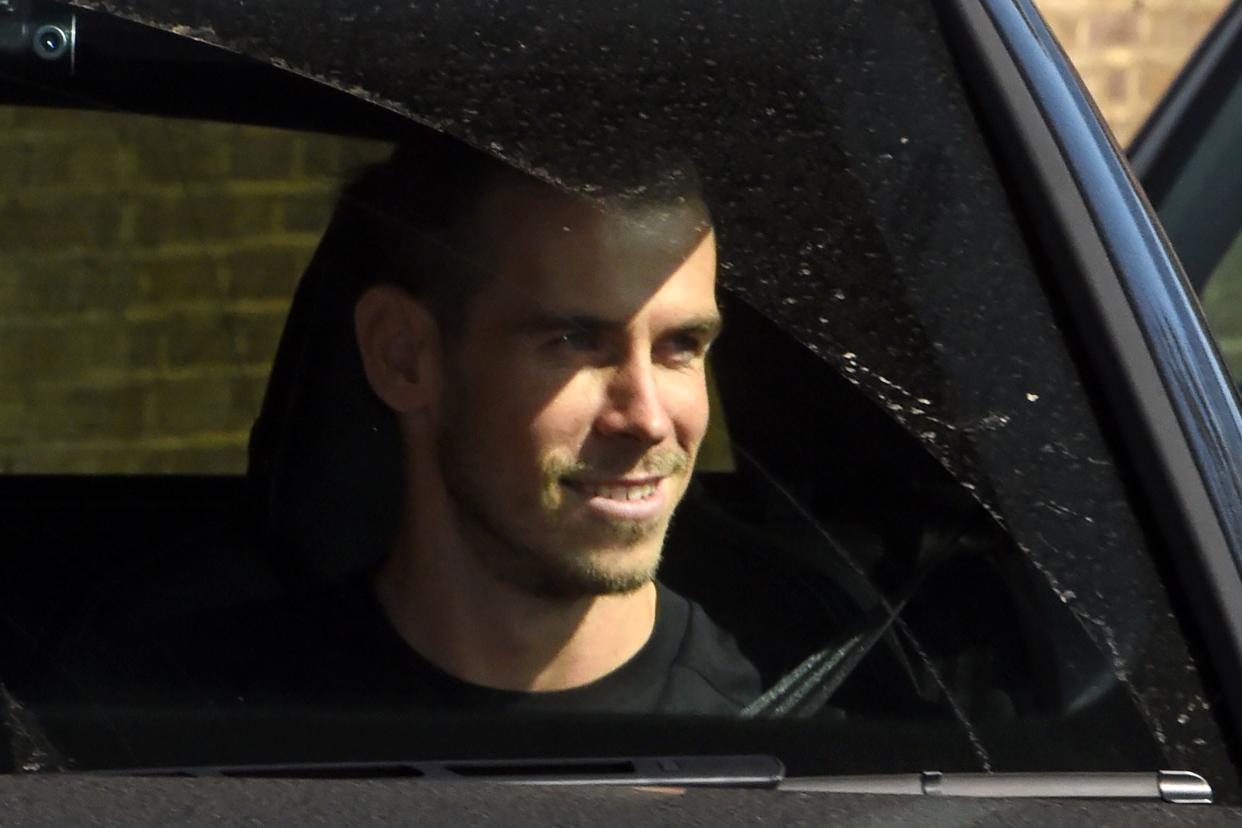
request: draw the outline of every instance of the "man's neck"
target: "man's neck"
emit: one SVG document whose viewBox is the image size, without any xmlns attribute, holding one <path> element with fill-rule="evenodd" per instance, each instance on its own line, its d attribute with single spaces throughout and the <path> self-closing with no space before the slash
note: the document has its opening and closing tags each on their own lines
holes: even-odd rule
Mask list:
<svg viewBox="0 0 1242 828">
<path fill-rule="evenodd" d="M 394 628 L 413 649 L 450 674 L 468 682 L 496 688 L 527 691 L 554 691 L 585 685 L 617 669 L 644 646 L 654 627 L 657 594 L 653 582 L 625 594 L 560 598 L 538 595 L 496 578 L 469 550 L 429 546 L 405 535 L 377 575 L 375 587 L 380 602 Z"/>
</svg>

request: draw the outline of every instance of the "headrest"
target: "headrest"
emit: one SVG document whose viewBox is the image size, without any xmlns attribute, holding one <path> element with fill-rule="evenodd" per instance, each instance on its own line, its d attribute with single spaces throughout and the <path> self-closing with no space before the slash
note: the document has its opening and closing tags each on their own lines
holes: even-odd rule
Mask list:
<svg viewBox="0 0 1242 828">
<path fill-rule="evenodd" d="M 387 550 L 396 531 L 403 481 L 400 440 L 393 413 L 373 394 L 365 377 L 353 330 L 353 308 L 361 289 L 360 281 L 333 261 L 326 235 L 295 293 L 277 351 L 261 411 L 251 431 L 247 479 L 249 495 L 278 567 L 298 580 L 332 580 L 378 563 Z"/>
</svg>

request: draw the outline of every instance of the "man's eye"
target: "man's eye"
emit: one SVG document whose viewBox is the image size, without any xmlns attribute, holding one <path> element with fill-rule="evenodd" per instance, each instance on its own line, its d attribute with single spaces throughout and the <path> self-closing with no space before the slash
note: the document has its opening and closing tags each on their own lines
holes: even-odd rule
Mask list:
<svg viewBox="0 0 1242 828">
<path fill-rule="evenodd" d="M 665 342 L 662 355 L 666 361 L 681 363 L 689 362 L 703 355 L 706 350 L 706 343 L 700 337 L 689 334 L 680 334 L 671 337 Z"/>
</svg>

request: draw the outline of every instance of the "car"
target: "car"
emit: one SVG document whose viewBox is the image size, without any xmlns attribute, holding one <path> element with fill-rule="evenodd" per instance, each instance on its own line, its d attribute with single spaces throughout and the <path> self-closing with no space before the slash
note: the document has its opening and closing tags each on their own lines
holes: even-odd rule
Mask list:
<svg viewBox="0 0 1242 828">
<path fill-rule="evenodd" d="M 1237 756 L 1242 658 L 1242 424 L 1235 389 L 1169 244 L 1073 70 L 1029 0 L 875 0 L 868 2 L 473 3 L 82 0 L 73 3 L 0 1 L 0 372 L 1 670 L 12 775 L 0 781 L 11 814 L 28 819 L 430 819 L 459 822 L 883 819 L 1183 821 L 1186 803 L 1219 802 L 1191 818 L 1233 820 L 1242 795 Z M 428 132 L 457 140 L 580 197 L 649 186 L 675 157 L 697 175 L 718 235 L 723 332 L 709 356 L 712 414 L 695 476 L 667 539 L 660 580 L 699 603 L 760 671 L 765 691 L 739 716 L 438 716 L 364 698 L 225 699 L 208 677 L 179 678 L 226 646 L 195 633 L 201 620 L 323 588 L 375 565 L 389 541 L 400 477 L 371 435 L 369 388 L 330 358 L 293 376 L 270 367 L 297 344 L 317 282 L 302 277 L 347 179 Z M 149 637 L 172 639 L 179 661 L 152 669 Z"/>
</svg>

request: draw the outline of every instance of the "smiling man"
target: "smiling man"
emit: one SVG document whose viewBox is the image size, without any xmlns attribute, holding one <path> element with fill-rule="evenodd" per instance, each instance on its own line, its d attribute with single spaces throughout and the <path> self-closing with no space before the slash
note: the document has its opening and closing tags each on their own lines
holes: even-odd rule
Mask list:
<svg viewBox="0 0 1242 828">
<path fill-rule="evenodd" d="M 285 421 L 299 422 L 298 393 L 281 395 L 279 374 L 318 376 L 321 369 L 288 369 L 316 347 L 313 327 L 298 334 L 298 306 L 309 295 L 348 296 L 352 311 L 348 346 L 382 415 L 374 431 L 394 431 L 401 479 L 396 525 L 380 566 L 303 608 L 298 645 L 259 659 L 259 670 L 334 697 L 374 697 L 436 708 L 734 714 L 760 693 L 758 673 L 700 607 L 658 583 L 656 576 L 670 519 L 687 489 L 709 418 L 705 355 L 722 325 L 716 301 L 716 247 L 708 212 L 691 179 L 674 169 L 622 196 L 588 199 L 558 189 L 455 142 L 434 137 L 360 176 L 347 190 L 301 289 L 277 359 L 264 417 L 286 396 Z M 365 435 L 366 421 L 340 427 Z M 257 427 L 257 445 L 275 431 Z"/>
</svg>

